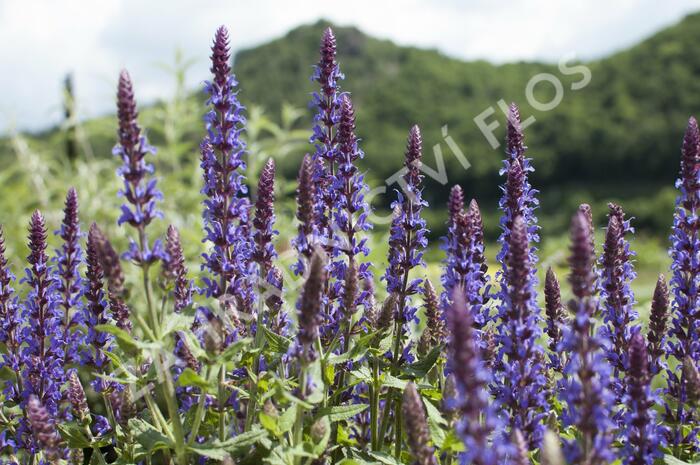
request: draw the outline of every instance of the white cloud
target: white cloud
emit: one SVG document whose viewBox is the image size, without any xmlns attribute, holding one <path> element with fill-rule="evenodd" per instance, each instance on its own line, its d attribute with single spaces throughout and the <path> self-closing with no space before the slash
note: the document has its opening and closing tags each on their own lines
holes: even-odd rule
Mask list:
<svg viewBox="0 0 700 465">
<path fill-rule="evenodd" d="M 74 72 L 81 114 L 87 117 L 112 110 L 115 79 L 120 67 L 128 67 L 135 81 L 140 99 L 145 101 L 166 96 L 171 89 L 168 77 L 155 64 L 159 62 L 171 62 L 175 48 L 180 47 L 186 56 L 198 59 L 197 71 L 190 76 L 190 85 L 197 85 L 206 75 L 209 40 L 219 23 L 230 28 L 234 48 L 250 47 L 281 35 L 296 25 L 313 22 L 322 17 L 343 25 L 352 24 L 372 35 L 393 40 L 400 44 L 436 48 L 449 55 L 465 59 L 486 59 L 497 62 L 520 60 L 555 60 L 572 51 L 582 58 L 597 57 L 632 44 L 700 7 L 700 0 L 677 0 L 662 2 L 651 0 L 591 0 L 584 2 L 569 0 L 503 0 L 499 2 L 446 0 L 437 1 L 405 0 L 401 2 L 374 0 L 357 0 L 351 3 L 330 2 L 325 0 L 274 1 L 156 0 L 147 1 L 125 0 L 0 0 L 0 123 L 0 132 L 14 124 L 21 128 L 42 129 L 60 119 L 61 81 L 67 72 Z"/>
</svg>

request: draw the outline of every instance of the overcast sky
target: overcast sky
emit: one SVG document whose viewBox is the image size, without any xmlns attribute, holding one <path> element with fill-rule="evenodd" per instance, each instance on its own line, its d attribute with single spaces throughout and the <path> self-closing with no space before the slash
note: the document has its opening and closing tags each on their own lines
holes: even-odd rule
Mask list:
<svg viewBox="0 0 700 465">
<path fill-rule="evenodd" d="M 90 116 L 112 111 L 116 78 L 121 67 L 129 68 L 135 83 L 138 98 L 144 102 L 167 96 L 172 90 L 171 77 L 158 67 L 159 62 L 171 63 L 178 46 L 188 58 L 199 60 L 187 79 L 194 88 L 206 77 L 208 48 L 215 28 L 222 23 L 229 27 L 234 50 L 253 46 L 279 36 L 296 26 L 325 18 L 342 25 L 355 25 L 367 33 L 403 44 L 435 48 L 453 57 L 501 62 L 520 60 L 557 60 L 565 54 L 574 53 L 580 58 L 598 57 L 633 44 L 659 29 L 676 22 L 689 12 L 700 10 L 700 0 L 473 0 L 403 1 L 355 0 L 345 2 L 314 0 L 279 1 L 267 0 L 240 1 L 183 0 L 0 0 L 0 133 L 12 127 L 23 129 L 43 128 L 60 121 L 61 81 L 67 72 L 74 73 L 81 116 Z"/>
</svg>

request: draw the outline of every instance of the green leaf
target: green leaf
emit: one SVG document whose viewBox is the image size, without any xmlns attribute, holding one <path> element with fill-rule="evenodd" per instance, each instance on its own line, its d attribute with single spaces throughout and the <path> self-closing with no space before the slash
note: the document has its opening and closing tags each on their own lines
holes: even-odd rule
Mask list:
<svg viewBox="0 0 700 465">
<path fill-rule="evenodd" d="M 271 350 L 274 352 L 282 354 L 286 354 L 291 343 L 291 340 L 275 333 L 265 326 L 263 326 L 264 335 Z"/>
<path fill-rule="evenodd" d="M 403 391 L 408 383 L 408 381 L 399 379 L 387 373 L 384 378 L 383 384 L 387 387 L 399 389 L 399 390 Z"/>
<path fill-rule="evenodd" d="M 356 340 L 353 346 L 349 351 L 339 355 L 333 355 L 328 357 L 328 363 L 336 365 L 335 364 L 358 360 L 364 357 L 372 341 L 375 337 L 375 333 L 369 333 L 362 336 Z"/>
<path fill-rule="evenodd" d="M 279 426 L 279 417 L 274 417 L 265 413 L 261 411 L 259 414 L 259 419 L 261 426 L 267 430 L 271 433 L 276 436 L 281 436 L 281 432 Z"/>
<path fill-rule="evenodd" d="M 94 328 L 98 331 L 110 334 L 114 336 L 119 347 L 126 353 L 130 355 L 134 355 L 139 354 L 141 350 L 135 340 L 125 331 L 111 324 L 102 324 L 97 326 Z"/>
<path fill-rule="evenodd" d="M 83 427 L 73 422 L 68 423 L 60 423 L 56 425 L 63 440 L 67 443 L 70 448 L 78 449 L 91 448 L 91 443 L 85 434 Z"/>
<path fill-rule="evenodd" d="M 426 408 L 426 411 L 429 419 L 433 420 L 437 424 L 443 425 L 447 425 L 447 421 L 443 418 L 439 410 L 429 401 L 424 400 L 423 402 Z"/>
<path fill-rule="evenodd" d="M 178 379 L 178 385 L 183 387 L 188 386 L 194 386 L 199 387 L 203 389 L 207 389 L 210 387 L 210 383 L 197 373 L 190 368 L 185 368 L 180 375 Z"/>
<path fill-rule="evenodd" d="M 241 449 L 249 447 L 267 437 L 267 432 L 263 429 L 256 429 L 241 434 L 235 437 L 220 443 L 220 447 L 229 453 L 233 453 L 241 450 Z"/>
<path fill-rule="evenodd" d="M 279 423 L 280 432 L 283 434 L 291 430 L 296 420 L 297 412 L 297 408 L 298 408 L 296 404 L 292 404 L 279 418 Z"/>
<path fill-rule="evenodd" d="M 376 459 L 383 464 L 390 465 L 403 465 L 398 461 L 392 456 L 382 452 L 369 452 L 370 456 Z"/>
<path fill-rule="evenodd" d="M 369 406 L 366 404 L 353 404 L 349 405 L 343 405 L 331 407 L 326 407 L 319 409 L 317 416 L 319 418 L 327 416 L 330 422 L 344 421 L 352 418 L 365 410 Z"/>
<path fill-rule="evenodd" d="M 695 462 L 697 463 L 691 464 L 689 463 L 676 458 L 670 455 L 666 455 L 665 454 L 664 459 L 665 464 L 670 465 L 700 465 L 700 462 Z"/>
<path fill-rule="evenodd" d="M 165 319 L 164 324 L 162 330 L 162 335 L 165 336 L 178 331 L 183 331 L 190 328 L 192 324 L 192 317 L 186 315 L 181 313 L 171 313 Z"/>
<path fill-rule="evenodd" d="M 437 361 L 442 351 L 442 346 L 437 346 L 432 349 L 423 359 L 402 368 L 402 373 L 418 378 L 422 378 L 430 371 Z"/>
<path fill-rule="evenodd" d="M 203 444 L 197 444 L 188 446 L 188 450 L 197 454 L 201 456 L 213 459 L 213 460 L 222 461 L 228 457 L 229 453 L 223 448 L 222 448 L 220 443 L 208 443 Z"/>
<path fill-rule="evenodd" d="M 159 450 L 172 448 L 175 446 L 170 439 L 151 425 L 142 420 L 135 418 L 129 420 L 129 428 L 136 439 L 147 451 L 152 452 Z"/>
</svg>

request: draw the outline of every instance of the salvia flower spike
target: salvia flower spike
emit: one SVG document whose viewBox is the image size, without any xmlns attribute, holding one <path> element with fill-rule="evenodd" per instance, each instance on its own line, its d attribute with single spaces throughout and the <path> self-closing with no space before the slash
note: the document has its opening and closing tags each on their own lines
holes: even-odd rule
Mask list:
<svg viewBox="0 0 700 465">
<path fill-rule="evenodd" d="M 546 397 L 546 380 L 541 362 L 543 358 L 542 348 L 536 343 L 541 333 L 535 299 L 536 294 L 534 285 L 530 250 L 526 225 L 522 216 L 517 216 L 513 222 L 509 238 L 506 275 L 504 282 L 508 283 L 499 312 L 500 322 L 497 338 L 499 350 L 496 366 L 500 368 L 497 376 L 502 376 L 495 385 L 496 396 L 508 414 L 508 422 L 512 430 L 518 429 L 531 449 L 537 448 L 541 442 L 544 429 L 543 418 L 548 409 Z"/>
<path fill-rule="evenodd" d="M 163 217 L 156 204 L 162 199 L 162 194 L 157 187 L 157 182 L 153 176 L 154 166 L 146 161 L 146 155 L 155 153 L 155 148 L 149 144 L 138 123 L 138 112 L 131 78 L 127 71 L 120 72 L 117 95 L 117 114 L 119 123 L 118 136 L 118 143 L 113 150 L 114 155 L 121 159 L 122 165 L 117 172 L 123 181 L 123 186 L 119 193 L 126 201 L 122 206 L 122 213 L 118 220 L 118 224 L 129 224 L 137 230 L 137 240 L 131 239 L 129 248 L 123 257 L 145 267 L 163 257 L 162 245 L 158 239 L 150 246 L 146 233 L 146 228 L 155 218 Z"/>
<path fill-rule="evenodd" d="M 611 463 L 614 459 L 611 448 L 612 438 L 612 411 L 614 398 L 608 387 L 610 376 L 610 369 L 603 350 L 604 345 L 600 339 L 593 335 L 593 329 L 598 313 L 598 305 L 596 295 L 596 276 L 594 271 L 595 255 L 590 224 L 585 212 L 578 211 L 574 216 L 571 225 L 571 253 L 569 260 L 571 271 L 569 278 L 574 297 L 570 304 L 573 315 L 570 326 L 565 329 L 563 338 L 558 351 L 567 353 L 568 359 L 564 372 L 566 376 L 559 381 L 559 389 L 566 406 L 562 417 L 564 426 L 577 426 L 581 439 L 565 441 L 565 453 L 569 462 L 575 465 L 581 464 L 602 465 Z"/>
<path fill-rule="evenodd" d="M 410 279 L 409 274 L 414 268 L 425 266 L 423 255 L 428 242 L 426 223 L 421 214 L 422 209 L 429 205 L 422 198 L 422 176 L 420 171 L 422 152 L 422 137 L 418 126 L 413 126 L 409 132 L 404 162 L 405 172 L 403 178 L 405 192 L 397 191 L 398 199 L 392 203 L 394 214 L 390 230 L 388 262 L 389 264 L 384 276 L 387 284 L 387 292 L 398 296 L 398 305 L 397 320 L 399 331 L 395 336 L 403 353 L 404 336 L 408 334 L 410 322 L 417 321 L 415 308 L 410 301 L 410 297 L 418 292 L 422 282 L 421 278 Z M 399 356 L 396 350 L 394 355 Z"/>
<path fill-rule="evenodd" d="M 0 385 L 5 398 L 18 400 L 22 394 L 19 374 L 21 370 L 22 363 L 20 349 L 20 345 L 22 341 L 20 332 L 22 323 L 19 312 L 18 298 L 13 287 L 15 281 L 15 277 L 10 270 L 6 255 L 4 231 L 0 226 L 0 343 L 4 344 L 6 349 L 0 357 L 0 368 L 7 368 L 16 374 L 15 380 L 6 380 Z"/>
<path fill-rule="evenodd" d="M 561 301 L 561 295 L 559 282 L 555 273 L 550 266 L 547 270 L 544 289 L 546 317 L 546 332 L 549 338 L 549 349 L 550 367 L 556 371 L 561 373 L 563 368 L 562 357 L 557 348 L 562 339 L 562 328 L 565 323 L 564 307 Z"/>
<path fill-rule="evenodd" d="M 624 405 L 622 436 L 625 446 L 624 451 L 621 455 L 626 465 L 653 465 L 662 454 L 660 449 L 661 439 L 660 430 L 656 421 L 656 413 L 654 407 L 657 401 L 656 396 L 650 385 L 651 381 L 649 369 L 649 355 L 645 338 L 640 332 L 636 332 L 631 337 L 628 347 L 628 364 L 629 368 L 626 373 L 625 392 L 623 399 Z"/>
<path fill-rule="evenodd" d="M 204 255 L 204 268 L 210 275 L 205 281 L 206 285 L 205 292 L 208 297 L 220 298 L 226 294 L 240 296 L 248 302 L 250 290 L 252 245 L 248 227 L 250 206 L 243 174 L 246 168 L 244 159 L 245 145 L 241 137 L 244 125 L 243 106 L 239 103 L 236 90 L 237 82 L 231 71 L 228 31 L 222 26 L 217 30 L 212 47 L 211 62 L 212 80 L 205 83 L 205 92 L 208 97 L 209 110 L 205 117 L 207 133 L 200 146 L 204 185 L 201 192 L 205 197 L 203 214 L 206 242 L 212 246 L 212 251 Z"/>
<path fill-rule="evenodd" d="M 26 399 L 33 395 L 37 396 L 42 405 L 54 416 L 58 414 L 58 404 L 62 398 L 60 388 L 63 383 L 65 375 L 61 361 L 63 348 L 60 339 L 52 336 L 60 333 L 62 317 L 60 309 L 60 295 L 57 291 L 57 283 L 52 275 L 53 271 L 46 252 L 47 246 L 47 230 L 44 217 L 39 211 L 35 211 L 31 218 L 29 229 L 29 255 L 27 259 L 29 266 L 26 270 L 26 275 L 22 282 L 27 284 L 30 290 L 23 304 L 22 319 L 33 324 L 24 326 L 21 331 L 22 356 L 24 397 Z"/>
<path fill-rule="evenodd" d="M 511 452 L 510 444 L 503 444 L 502 426 L 489 397 L 487 389 L 492 377 L 481 360 L 479 346 L 474 328 L 471 314 L 461 290 L 456 289 L 451 300 L 452 304 L 448 308 L 447 319 L 450 330 L 450 342 L 451 354 L 450 363 L 457 387 L 456 406 L 460 413 L 460 420 L 457 426 L 457 430 L 465 445 L 465 451 L 461 455 L 461 463 L 472 463 L 476 465 L 489 465 L 499 463 Z"/>
<path fill-rule="evenodd" d="M 175 282 L 173 291 L 174 301 L 174 308 L 176 312 L 180 312 L 192 303 L 192 285 L 187 276 L 188 271 L 185 263 L 185 259 L 181 243 L 179 231 L 172 224 L 168 228 L 166 236 L 166 258 L 163 263 L 164 272 L 168 278 Z"/>
<path fill-rule="evenodd" d="M 665 366 L 662 358 L 665 353 L 665 348 L 669 311 L 669 292 L 664 275 L 659 275 L 653 294 L 649 319 L 649 329 L 647 337 L 649 345 L 649 351 L 651 363 L 649 369 L 652 375 L 658 374 Z"/>
<path fill-rule="evenodd" d="M 366 232 L 372 228 L 369 218 L 371 210 L 364 196 L 370 191 L 356 165 L 364 155 L 358 145 L 358 140 L 355 133 L 355 114 L 352 102 L 346 93 L 340 98 L 340 119 L 338 124 L 337 141 L 335 156 L 335 171 L 332 181 L 331 189 L 333 198 L 332 217 L 333 240 L 331 250 L 330 276 L 333 280 L 330 291 L 330 298 L 340 298 L 346 285 L 350 263 L 356 262 L 358 278 L 363 281 L 373 279 L 369 263 L 362 258 L 370 254 Z M 344 300 L 340 299 L 336 308 L 333 302 L 329 302 L 326 311 L 326 322 L 323 329 L 324 340 L 335 332 L 339 325 L 339 321 L 348 310 L 343 308 Z M 357 304 L 364 305 L 365 295 L 360 294 Z"/>
<path fill-rule="evenodd" d="M 686 130 L 681 151 L 680 177 L 675 184 L 680 192 L 677 199 L 672 232 L 670 254 L 672 259 L 670 287 L 673 297 L 671 322 L 666 352 L 677 360 L 683 360 L 688 356 L 695 360 L 700 359 L 700 330 L 697 324 L 700 313 L 700 307 L 697 303 L 700 298 L 700 261 L 696 260 L 700 252 L 700 132 L 696 119 L 691 116 Z M 684 433 L 681 425 L 693 425 L 698 428 L 698 413 L 688 405 L 684 377 L 680 366 L 675 369 L 667 369 L 668 388 L 666 394 L 674 399 L 673 403 L 667 402 L 665 420 L 674 426 L 670 434 L 669 446 L 680 446 L 687 443 L 696 448 L 700 440 L 695 432 Z"/>
<path fill-rule="evenodd" d="M 39 449 L 34 452 L 42 451 L 49 463 L 57 463 L 61 457 L 61 450 L 60 448 L 61 438 L 56 429 L 55 422 L 48 411 L 37 396 L 32 395 L 27 402 L 26 410 L 26 414 L 33 436 Z"/>
<path fill-rule="evenodd" d="M 77 352 L 78 348 L 78 335 L 75 330 L 76 323 L 76 307 L 81 296 L 83 288 L 79 268 L 83 258 L 80 243 L 81 233 L 78 215 L 78 197 L 75 188 L 70 188 L 66 196 L 63 220 L 60 229 L 56 233 L 62 240 L 62 247 L 56 251 L 56 271 L 59 281 L 57 289 L 61 297 L 61 306 L 63 314 L 63 322 L 62 320 L 65 363 L 75 363 L 78 358 Z"/>
<path fill-rule="evenodd" d="M 319 334 L 319 326 L 322 320 L 321 309 L 321 296 L 326 280 L 326 258 L 325 254 L 321 249 L 317 249 L 312 257 L 307 278 L 302 291 L 298 308 L 298 320 L 299 330 L 297 336 L 297 348 L 301 362 L 307 364 L 315 359 L 316 355 L 313 346 L 317 339 Z"/>
<path fill-rule="evenodd" d="M 420 395 L 414 383 L 410 381 L 404 390 L 402 406 L 406 432 L 408 437 L 408 443 L 417 465 L 437 465 L 437 461 L 433 448 L 430 444 L 430 434 L 427 421 L 425 409 Z"/>
<path fill-rule="evenodd" d="M 639 316 L 633 308 L 635 302 L 631 284 L 636 277 L 632 262 L 635 254 L 631 249 L 627 237 L 634 232 L 621 207 L 614 204 L 609 204 L 609 219 L 603 249 L 603 253 L 599 262 L 599 283 L 604 322 L 600 329 L 602 337 L 607 341 L 606 353 L 613 371 L 613 379 L 611 387 L 619 402 L 623 392 L 624 374 L 627 366 L 628 344 L 633 332 L 640 329 L 633 325 Z"/>
<path fill-rule="evenodd" d="M 340 71 L 336 58 L 337 50 L 336 38 L 331 28 L 327 28 L 323 34 L 320 45 L 319 62 L 314 68 L 312 80 L 319 84 L 319 89 L 313 93 L 312 104 L 315 110 L 313 131 L 310 141 L 315 147 L 315 151 L 311 157 L 313 171 L 315 210 L 314 218 L 316 230 L 325 241 L 331 241 L 333 237 L 333 230 L 332 221 L 334 201 L 333 190 L 331 186 L 338 156 L 337 147 L 341 107 L 341 94 L 339 83 L 344 77 Z"/>
<path fill-rule="evenodd" d="M 99 373 L 105 373 L 110 361 L 104 352 L 108 350 L 112 338 L 106 333 L 97 329 L 97 325 L 109 324 L 109 315 L 103 282 L 104 274 L 101 267 L 99 257 L 99 237 L 94 224 L 89 229 L 87 243 L 87 268 L 85 284 L 85 305 L 83 309 L 83 320 L 87 329 L 87 334 L 84 341 L 84 347 L 82 359 L 83 363 L 91 367 Z M 98 392 L 105 389 L 107 385 L 102 379 L 98 378 L 93 382 L 93 386 Z"/>
<path fill-rule="evenodd" d="M 311 258 L 318 233 L 315 220 L 316 192 L 313 175 L 314 175 L 314 162 L 310 155 L 306 154 L 303 159 L 298 173 L 296 194 L 297 204 L 296 217 L 299 223 L 297 236 L 292 240 L 292 244 L 295 248 L 298 254 L 297 261 L 292 268 L 293 272 L 297 275 L 303 275 L 306 269 L 307 264 Z"/>
</svg>

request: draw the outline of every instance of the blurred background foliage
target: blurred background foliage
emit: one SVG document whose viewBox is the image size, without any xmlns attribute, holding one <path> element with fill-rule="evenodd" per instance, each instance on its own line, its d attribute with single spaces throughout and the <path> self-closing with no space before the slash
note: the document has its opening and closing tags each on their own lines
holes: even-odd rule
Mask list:
<svg viewBox="0 0 700 465">
<path fill-rule="evenodd" d="M 465 62 L 447 57 L 436 51 L 398 46 L 389 41 L 374 39 L 351 27 L 336 27 L 344 89 L 352 91 L 365 158 L 361 163 L 371 187 L 386 186 L 386 193 L 373 198 L 373 207 L 384 217 L 398 185 L 385 182 L 401 168 L 406 135 L 411 124 L 420 124 L 424 138 L 424 163 L 434 170 L 438 169 L 435 154 L 440 146 L 448 179 L 446 184 L 427 178 L 425 196 L 432 206 L 426 212 L 432 233 L 429 274 L 438 279 L 441 254 L 436 244 L 444 231 L 445 203 L 451 184 L 461 183 L 468 197 L 477 197 L 483 210 L 488 239 L 493 242 L 499 233 L 497 204 L 503 146 L 493 150 L 473 119 L 491 106 L 495 110 L 486 122 L 499 121 L 495 136 L 504 139 L 505 117 L 497 103 L 517 101 L 524 119 L 533 115 L 537 121 L 526 129 L 526 141 L 536 170 L 531 181 L 541 192 L 540 222 L 543 228 L 542 264 L 560 268 L 563 278 L 567 252 L 566 230 L 570 216 L 580 202 L 591 203 L 601 235 L 609 200 L 620 203 L 633 218 L 639 233 L 633 244 L 639 255 L 638 301 L 645 308 L 657 273 L 667 269 L 666 239 L 672 218 L 681 139 L 689 114 L 698 114 L 700 103 L 700 14 L 694 14 L 635 46 L 598 60 L 585 63 L 593 77 L 586 87 L 572 91 L 571 84 L 581 80 L 581 74 L 563 74 L 556 64 L 525 62 L 497 65 L 483 61 Z M 43 209 L 53 230 L 59 227 L 63 198 L 69 185 L 76 186 L 80 195 L 83 222 L 97 221 L 122 248 L 127 240 L 116 226 L 119 184 L 114 172 L 119 162 L 110 154 L 116 138 L 116 119 L 112 116 L 81 121 L 71 100 L 71 80 L 66 80 L 66 122 L 60 127 L 33 134 L 10 133 L 0 141 L 0 221 L 5 227 L 10 255 L 17 261 L 25 256 L 26 223 L 33 208 Z M 294 182 L 302 154 L 313 150 L 309 143 L 312 111 L 307 106 L 315 86 L 310 79 L 320 36 L 327 23 L 323 21 L 294 29 L 284 37 L 237 54 L 233 67 L 241 86 L 240 97 L 247 108 L 248 175 L 254 196 L 256 176 L 268 156 L 278 161 L 278 250 L 284 254 L 294 230 Z M 207 66 L 179 54 L 161 66 L 177 84 L 171 98 L 142 108 L 141 123 L 159 151 L 154 160 L 165 198 L 163 209 L 167 217 L 153 227 L 161 234 L 170 222 L 181 228 L 188 258 L 196 268 L 201 246 L 199 144 L 203 131 L 204 96 L 185 87 L 185 75 L 192 66 Z M 562 103 L 549 112 L 536 111 L 528 102 L 525 91 L 528 81 L 539 73 L 551 73 L 561 81 L 564 91 Z M 378 225 L 373 235 L 375 272 L 379 276 L 386 257 L 386 226 Z M 443 126 L 472 165 L 465 171 L 446 141 Z M 543 103 L 552 99 L 552 86 L 542 83 L 535 88 L 535 97 Z M 492 259 L 496 248 L 488 247 Z"/>
</svg>

